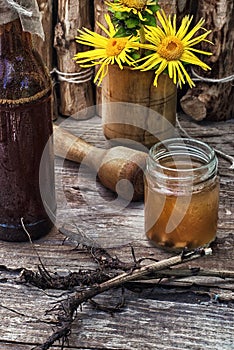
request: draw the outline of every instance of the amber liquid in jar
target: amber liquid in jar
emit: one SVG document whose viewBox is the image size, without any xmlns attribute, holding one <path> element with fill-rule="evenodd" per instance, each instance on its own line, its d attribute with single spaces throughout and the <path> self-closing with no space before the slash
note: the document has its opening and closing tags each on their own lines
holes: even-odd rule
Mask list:
<svg viewBox="0 0 234 350">
<path fill-rule="evenodd" d="M 157 245 L 172 250 L 180 250 L 186 247 L 190 249 L 209 245 L 216 237 L 218 215 L 219 195 L 219 181 L 216 175 L 217 169 L 217 160 L 212 149 L 208 145 L 192 140 L 186 140 L 173 139 L 165 142 L 165 146 L 161 143 L 157 144 L 150 152 L 145 179 L 145 231 L 148 238 Z"/>
</svg>

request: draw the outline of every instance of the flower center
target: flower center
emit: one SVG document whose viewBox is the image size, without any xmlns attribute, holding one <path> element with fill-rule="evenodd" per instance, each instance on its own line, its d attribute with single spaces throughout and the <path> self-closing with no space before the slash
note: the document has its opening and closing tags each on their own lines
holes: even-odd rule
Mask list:
<svg viewBox="0 0 234 350">
<path fill-rule="evenodd" d="M 183 43 L 177 37 L 173 36 L 167 36 L 169 37 L 165 37 L 159 45 L 157 51 L 161 57 L 165 58 L 167 61 L 176 60 L 180 59 L 183 53 L 184 47 L 183 48 Z"/>
<path fill-rule="evenodd" d="M 134 8 L 138 10 L 142 10 L 146 5 L 147 4 L 147 0 L 121 0 L 121 3 L 126 6 L 130 8 Z"/>
<path fill-rule="evenodd" d="M 127 39 L 125 38 L 110 38 L 108 41 L 106 49 L 106 52 L 107 56 L 118 56 L 122 51 L 125 47 L 127 42 Z"/>
</svg>

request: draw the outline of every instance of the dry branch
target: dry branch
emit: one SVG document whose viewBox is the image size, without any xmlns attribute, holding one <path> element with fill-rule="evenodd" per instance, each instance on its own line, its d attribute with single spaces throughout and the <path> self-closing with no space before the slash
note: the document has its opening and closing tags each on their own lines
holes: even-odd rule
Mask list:
<svg viewBox="0 0 234 350">
<path fill-rule="evenodd" d="M 182 254 L 138 268 L 132 271 L 123 273 L 109 280 L 98 285 L 95 285 L 82 291 L 76 292 L 70 297 L 61 303 L 58 307 L 58 329 L 49 337 L 45 343 L 36 347 L 35 350 L 48 350 L 57 340 L 61 340 L 63 345 L 71 331 L 71 326 L 75 318 L 79 306 L 86 301 L 112 288 L 119 287 L 130 281 L 137 280 L 145 276 L 154 272 L 169 268 L 176 265 L 182 264 L 184 263 L 212 253 L 212 249 L 208 248 L 206 249 L 196 249 L 195 251 L 189 252 L 184 251 Z"/>
<path fill-rule="evenodd" d="M 160 271 L 160 273 L 156 273 L 155 276 L 156 278 L 171 277 L 177 277 L 179 278 L 196 276 L 215 277 L 223 279 L 230 278 L 234 278 L 234 272 L 230 271 L 220 270 L 206 270 L 199 267 L 195 267 L 197 268 L 181 269 L 171 269 Z"/>
</svg>

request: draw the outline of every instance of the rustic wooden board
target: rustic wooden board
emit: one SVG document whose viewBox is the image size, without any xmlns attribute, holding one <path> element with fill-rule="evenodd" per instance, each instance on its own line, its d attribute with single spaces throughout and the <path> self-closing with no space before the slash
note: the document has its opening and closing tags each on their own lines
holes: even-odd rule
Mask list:
<svg viewBox="0 0 234 350">
<path fill-rule="evenodd" d="M 68 349 L 161 349 L 165 350 L 180 349 L 199 350 L 197 349 L 229 350 L 233 349 L 234 319 L 233 303 L 225 301 L 225 296 L 230 295 L 234 285 L 227 280 L 192 277 L 171 283 L 172 289 L 163 284 L 159 287 L 151 284 L 141 293 L 138 285 L 138 293 L 126 292 L 126 308 L 120 313 L 113 315 L 95 310 L 88 304 L 84 306 L 73 326 Z M 130 244 L 134 247 L 137 258 L 146 257 L 161 259 L 171 255 L 150 245 L 143 233 L 143 202 L 130 203 L 124 210 L 107 212 L 107 200 L 114 200 L 116 196 L 99 184 L 92 185 L 92 176 L 88 169 L 80 170 L 77 164 L 66 160 L 63 167 L 61 161 L 56 159 L 56 176 L 62 177 L 62 190 L 57 183 L 57 197 L 60 203 L 59 212 L 59 225 L 67 223 L 79 225 L 94 239 L 108 248 L 111 253 L 126 261 L 132 260 Z M 36 270 L 39 260 L 31 245 L 24 243 L 14 243 L 0 242 L 0 290 L 1 294 L 0 309 L 0 348 L 4 350 L 13 349 L 30 349 L 37 344 L 43 342 L 52 331 L 52 326 L 48 323 L 54 316 L 45 314 L 46 310 L 51 309 L 59 299 L 63 292 L 50 290 L 42 291 L 34 287 L 19 284 L 17 274 L 6 272 L 4 266 L 11 268 L 24 267 Z M 234 171 L 229 169 L 229 163 L 220 158 L 219 163 L 221 186 L 218 237 L 213 256 L 195 261 L 189 265 L 212 269 L 234 270 L 234 240 L 233 236 L 234 218 Z M 53 272 L 75 271 L 80 267 L 95 267 L 89 255 L 80 248 L 73 250 L 74 246 L 72 242 L 67 241 L 63 244 L 64 236 L 54 229 L 50 234 L 34 243 L 36 249 L 46 267 Z M 206 123 L 197 124 L 182 116 L 181 123 L 190 134 L 229 154 L 234 156 L 234 121 L 210 124 Z M 94 144 L 100 147 L 108 147 L 108 142 L 103 138 L 100 118 L 96 117 L 86 121 L 66 120 L 66 128 Z M 110 292 L 98 297 L 99 303 L 107 304 L 119 302 L 119 292 Z M 210 302 L 210 296 L 219 294 L 224 296 L 220 303 Z M 57 344 L 52 349 L 59 349 Z"/>
<path fill-rule="evenodd" d="M 194 304 L 189 302 L 182 302 L 166 300 L 156 300 L 161 295 L 151 291 L 142 297 L 132 293 L 127 293 L 126 298 L 127 307 L 120 313 L 113 315 L 99 311 L 94 311 L 90 305 L 85 305 L 74 323 L 70 340 L 70 346 L 75 349 L 150 349 L 202 349 L 205 345 L 205 349 L 228 350 L 233 348 L 233 308 L 229 308 L 225 305 L 217 305 L 206 302 Z M 41 320 L 49 321 L 49 317 L 44 317 L 44 312 L 53 306 L 52 302 L 56 299 L 45 296 L 43 292 L 29 288 L 26 292 L 24 287 L 17 287 L 17 299 L 12 300 L 13 288 L 4 286 L 3 293 L 9 297 L 4 299 L 4 305 L 13 308 L 18 312 L 22 312 L 22 303 L 24 306 L 23 311 L 26 316 L 16 315 L 12 312 L 5 309 L 1 318 L 5 330 L 1 337 L 1 349 L 6 349 L 4 341 L 18 344 L 37 344 L 46 339 L 48 332 L 52 331 L 50 326 L 34 318 L 34 314 Z M 117 299 L 109 295 L 100 297 L 99 301 L 108 305 Z"/>
<path fill-rule="evenodd" d="M 37 0 L 42 19 L 42 23 L 45 35 L 45 39 L 44 41 L 39 37 L 35 35 L 33 36 L 33 40 L 35 48 L 37 49 L 49 70 L 52 70 L 53 66 L 53 17 L 54 5 L 52 0 Z"/>
<path fill-rule="evenodd" d="M 75 54 L 80 51 L 84 51 L 86 48 L 76 43 L 75 38 L 78 34 L 77 30 L 83 27 L 91 29 L 92 25 L 92 1 L 88 0 L 84 1 L 78 1 L 58 0 L 58 20 L 54 32 L 54 44 L 57 54 L 57 60 L 58 70 L 63 73 L 69 73 L 64 77 L 68 78 L 75 77 L 68 74 L 78 73 L 79 80 L 84 81 L 86 77 L 79 75 L 86 70 L 78 66 L 73 59 Z M 60 81 L 60 114 L 67 116 L 72 116 L 77 119 L 85 119 L 94 115 L 93 87 L 92 87 L 91 78 L 89 81 L 78 83 L 64 81 Z"/>
<path fill-rule="evenodd" d="M 189 89 L 186 94 L 181 100 L 181 105 L 185 113 L 197 120 L 201 120 L 205 118 L 211 120 L 224 120 L 233 118 L 234 114 L 234 107 L 232 102 L 234 97 L 233 79 L 233 72 L 234 38 L 234 29 L 233 25 L 234 17 L 234 6 L 232 0 L 222 0 L 217 7 L 217 1 L 213 0 L 207 2 L 206 0 L 197 2 L 196 15 L 196 22 L 203 17 L 205 21 L 205 28 L 212 31 L 207 38 L 215 45 L 209 45 L 203 41 L 199 46 L 199 50 L 212 52 L 212 56 L 205 56 L 201 59 L 211 67 L 211 71 L 205 72 L 198 67 L 193 69 L 196 73 L 204 78 L 221 80 L 228 77 L 232 77 L 229 81 L 215 82 L 198 81 L 196 85 L 193 89 Z"/>
</svg>

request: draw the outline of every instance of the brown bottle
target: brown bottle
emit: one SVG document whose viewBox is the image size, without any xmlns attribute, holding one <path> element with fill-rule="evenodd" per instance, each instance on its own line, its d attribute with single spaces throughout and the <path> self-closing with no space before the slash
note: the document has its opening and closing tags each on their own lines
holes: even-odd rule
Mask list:
<svg viewBox="0 0 234 350">
<path fill-rule="evenodd" d="M 52 133 L 52 114 L 51 101 L 52 97 L 50 76 L 46 70 L 39 55 L 33 48 L 30 33 L 23 31 L 19 19 L 7 24 L 0 26 L 0 239 L 10 241 L 24 241 L 29 239 L 23 227 L 24 225 L 32 240 L 38 238 L 48 233 L 53 225 L 52 220 L 55 213 L 54 172 L 52 141 L 50 137 Z M 42 156 L 44 161 L 40 167 Z"/>
</svg>

